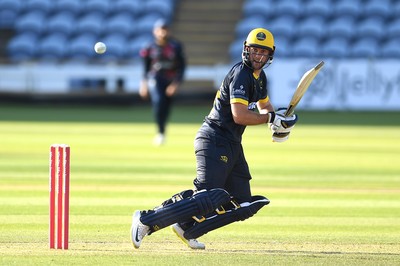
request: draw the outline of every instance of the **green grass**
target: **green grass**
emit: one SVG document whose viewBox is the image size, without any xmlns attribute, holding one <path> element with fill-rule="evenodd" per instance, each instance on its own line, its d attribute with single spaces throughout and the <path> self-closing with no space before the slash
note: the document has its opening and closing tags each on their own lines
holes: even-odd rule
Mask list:
<svg viewBox="0 0 400 266">
<path fill-rule="evenodd" d="M 253 193 L 267 196 L 272 202 L 251 219 L 230 225 L 203 236 L 200 240 L 206 243 L 207 249 L 203 251 L 190 251 L 167 228 L 145 238 L 140 249 L 133 249 L 129 234 L 131 215 L 134 210 L 152 208 L 176 192 L 192 187 L 192 181 L 195 176 L 195 160 L 193 150 L 193 138 L 203 118 L 209 110 L 209 106 L 176 106 L 172 114 L 167 145 L 158 148 L 150 145 L 155 131 L 149 106 L 95 106 L 5 105 L 0 106 L 0 265 L 245 265 L 400 265 L 400 112 L 300 112 L 300 120 L 287 143 L 272 143 L 266 126 L 248 127 L 244 137 L 245 152 L 253 175 L 252 186 Z M 48 249 L 48 149 L 52 143 L 68 143 L 71 147 L 71 172 L 70 249 L 66 251 Z"/>
</svg>

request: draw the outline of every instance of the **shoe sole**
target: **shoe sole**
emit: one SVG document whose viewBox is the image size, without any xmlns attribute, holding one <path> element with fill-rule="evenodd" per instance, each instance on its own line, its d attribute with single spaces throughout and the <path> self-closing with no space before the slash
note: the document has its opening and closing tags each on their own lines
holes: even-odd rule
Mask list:
<svg viewBox="0 0 400 266">
<path fill-rule="evenodd" d="M 190 248 L 193 249 L 205 249 L 205 247 L 203 248 L 195 248 L 190 246 L 187 240 L 182 237 L 181 236 L 177 231 L 174 226 L 171 226 L 171 230 L 177 235 L 179 239 L 181 239 L 182 242 Z"/>
</svg>

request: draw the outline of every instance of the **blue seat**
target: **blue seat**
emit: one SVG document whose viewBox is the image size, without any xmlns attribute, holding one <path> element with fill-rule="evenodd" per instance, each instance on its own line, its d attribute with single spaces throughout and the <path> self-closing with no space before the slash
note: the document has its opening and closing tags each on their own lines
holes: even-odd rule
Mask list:
<svg viewBox="0 0 400 266">
<path fill-rule="evenodd" d="M 17 32 L 33 32 L 38 34 L 43 33 L 46 28 L 46 18 L 44 13 L 40 11 L 33 11 L 28 13 L 27 13 L 19 18 L 16 22 L 15 25 Z"/>
<path fill-rule="evenodd" d="M 102 61 L 113 61 L 125 59 L 127 56 L 131 56 L 128 53 L 127 37 L 124 35 L 116 33 L 112 33 L 110 34 L 105 36 L 100 40 L 103 42 L 107 45 L 107 52 L 99 56 L 100 55 L 95 55 L 96 58 L 101 60 Z"/>
<path fill-rule="evenodd" d="M 306 17 L 312 16 L 316 16 L 318 15 L 322 17 L 326 20 L 330 18 L 332 14 L 332 7 L 333 5 L 330 0 L 310 0 L 309 2 L 305 3 L 305 12 L 304 12 Z"/>
<path fill-rule="evenodd" d="M 369 37 L 365 37 L 367 38 L 362 38 L 358 40 L 351 46 L 350 51 L 350 56 L 356 58 L 374 58 L 378 57 L 378 55 L 380 48 L 380 44 L 376 39 Z"/>
<path fill-rule="evenodd" d="M 51 0 L 27 0 L 24 6 L 24 10 L 31 12 L 32 11 L 40 11 L 44 13 L 49 13 L 53 11 L 54 6 L 54 2 Z"/>
<path fill-rule="evenodd" d="M 64 59 L 67 53 L 66 49 L 64 44 L 68 42 L 68 40 L 67 36 L 61 33 L 54 33 L 40 40 L 37 45 L 37 57 L 40 59 L 49 60 L 59 60 Z"/>
<path fill-rule="evenodd" d="M 275 10 L 275 14 L 277 17 L 282 16 L 291 16 L 295 18 L 299 18 L 304 10 L 303 4 L 301 0 L 280 0 L 271 5 L 270 8 Z"/>
<path fill-rule="evenodd" d="M 389 38 L 395 38 L 400 37 L 400 18 L 397 18 L 388 24 L 386 28 L 386 37 Z"/>
<path fill-rule="evenodd" d="M 115 14 L 126 13 L 131 15 L 135 17 L 137 17 L 142 14 L 144 7 L 144 6 L 141 1 L 142 0 L 118 0 L 114 2 L 113 3 L 110 8 L 111 8 L 111 12 Z"/>
<path fill-rule="evenodd" d="M 9 10 L 20 11 L 20 10 L 22 6 L 22 1 L 20 0 L 0 0 L 0 10 Z"/>
<path fill-rule="evenodd" d="M 400 59 L 400 48 L 399 50 L 400 42 L 400 38 L 396 38 L 388 41 L 381 46 L 381 57 L 391 59 L 395 58 Z"/>
<path fill-rule="evenodd" d="M 235 28 L 235 32 L 236 38 L 242 38 L 244 42 L 244 40 L 252 29 L 256 28 L 261 27 L 267 28 L 267 22 L 262 18 L 264 17 L 256 16 L 251 16 L 253 17 L 245 18 L 238 22 Z"/>
<path fill-rule="evenodd" d="M 270 8 L 275 5 L 272 3 L 275 1 L 271 0 L 266 0 L 262 1 L 256 0 L 247 0 L 243 5 L 242 9 L 243 15 L 243 19 L 248 18 L 260 16 L 266 19 L 271 19 L 276 16 L 275 15 L 275 8 Z"/>
<path fill-rule="evenodd" d="M 8 43 L 7 48 L 7 53 L 10 59 L 15 62 L 33 59 L 36 55 L 35 54 L 37 50 L 37 44 L 38 38 L 37 34 L 30 32 L 26 33 L 23 33 L 16 36 Z"/>
<path fill-rule="evenodd" d="M 146 34 L 152 33 L 155 22 L 161 19 L 164 19 L 161 15 L 157 14 L 151 14 L 140 17 L 137 21 L 137 30 L 139 34 L 145 33 Z"/>
<path fill-rule="evenodd" d="M 333 38 L 329 39 L 321 45 L 321 54 L 323 57 L 338 58 L 345 58 L 349 55 L 350 49 L 349 42 L 347 38 L 343 38 L 331 37 Z"/>
<path fill-rule="evenodd" d="M 18 17 L 20 12 L 22 8 L 22 4 L 21 0 L 0 0 L 0 28 L 13 28 L 14 25 L 17 17 Z"/>
<path fill-rule="evenodd" d="M 277 18 L 269 23 L 269 29 L 273 34 L 274 36 L 278 36 L 280 35 L 288 37 L 286 38 L 290 38 L 294 37 L 296 29 L 297 23 L 296 19 L 292 16 L 281 16 Z"/>
<path fill-rule="evenodd" d="M 144 2 L 143 2 L 145 6 L 144 11 L 148 14 L 157 14 L 167 20 L 171 20 L 173 12 L 173 8 L 171 4 L 171 2 L 164 0 L 148 0 Z"/>
<path fill-rule="evenodd" d="M 318 40 L 314 38 L 310 38 L 306 37 L 307 38 L 302 38 L 297 40 L 293 43 L 292 50 L 292 57 L 303 58 L 316 57 L 320 55 L 320 49 L 321 47 Z"/>
<path fill-rule="evenodd" d="M 308 36 L 316 38 L 322 39 L 326 33 L 326 25 L 325 21 L 322 17 L 318 16 L 310 16 L 303 20 L 297 24 L 297 31 L 296 33 L 298 37 L 306 37 Z"/>
<path fill-rule="evenodd" d="M 326 35 L 329 37 L 341 37 L 349 39 L 354 35 L 355 25 L 355 19 L 350 16 L 346 15 L 344 16 L 336 17 L 334 20 L 327 24 L 327 31 Z"/>
<path fill-rule="evenodd" d="M 104 18 L 102 14 L 100 13 L 95 12 L 93 13 L 88 13 L 78 21 L 77 25 L 77 29 L 76 32 L 79 33 L 92 33 L 96 35 L 100 35 L 103 32 L 104 28 L 103 23 L 104 25 Z"/>
<path fill-rule="evenodd" d="M 5 9 L 5 10 L 0 9 L 0 29 L 6 29 L 4 28 L 12 29 L 14 28 L 14 24 L 18 17 L 18 12 L 12 11 L 14 10 L 9 10 Z"/>
<path fill-rule="evenodd" d="M 363 16 L 366 17 L 379 17 L 384 19 L 389 18 L 392 16 L 392 9 L 391 2 L 388 0 L 368 0 L 363 6 Z"/>
<path fill-rule="evenodd" d="M 381 39 L 385 33 L 385 24 L 382 18 L 373 17 L 371 18 L 367 18 L 359 22 L 356 26 L 356 28 L 355 33 L 358 38 L 369 37 L 379 39 Z"/>
<path fill-rule="evenodd" d="M 75 22 L 76 18 L 75 17 L 72 13 L 68 12 L 61 12 L 56 14 L 52 17 L 48 19 L 47 26 L 47 32 L 51 33 L 55 32 L 62 33 L 68 35 L 72 34 L 75 30 L 76 26 Z"/>
<path fill-rule="evenodd" d="M 126 13 L 121 13 L 123 14 L 118 14 L 112 17 L 106 21 L 105 27 L 105 31 L 108 33 L 120 33 L 126 36 L 129 36 L 135 34 L 136 30 L 136 25 L 135 21 L 132 16 Z"/>
<path fill-rule="evenodd" d="M 87 0 L 84 5 L 84 12 L 88 12 L 93 13 L 91 12 L 96 12 L 100 13 L 104 15 L 108 14 L 108 13 L 110 9 L 110 2 L 107 0 Z"/>
<path fill-rule="evenodd" d="M 82 33 L 83 34 L 77 36 L 71 40 L 67 44 L 67 52 L 66 56 L 74 60 L 81 59 L 87 60 L 88 59 L 93 58 L 95 54 L 94 50 L 94 46 L 95 44 L 98 40 L 96 35 L 92 34 Z"/>
<path fill-rule="evenodd" d="M 356 19 L 358 19 L 362 14 L 361 9 L 362 11 L 362 4 L 360 0 L 350 0 L 352 1 L 346 0 L 338 0 L 333 7 L 333 15 L 336 16 L 342 16 L 347 15 L 352 17 Z"/>
<path fill-rule="evenodd" d="M 58 12 L 70 12 L 75 15 L 76 15 L 80 14 L 83 9 L 83 4 L 82 6 L 81 0 L 58 0 L 55 5 L 55 11 Z"/>
<path fill-rule="evenodd" d="M 292 47 L 290 39 L 287 38 L 283 36 L 278 36 L 274 39 L 275 47 L 275 52 L 274 56 L 277 57 L 282 57 L 280 58 L 289 57 L 291 54 L 291 49 Z"/>
</svg>

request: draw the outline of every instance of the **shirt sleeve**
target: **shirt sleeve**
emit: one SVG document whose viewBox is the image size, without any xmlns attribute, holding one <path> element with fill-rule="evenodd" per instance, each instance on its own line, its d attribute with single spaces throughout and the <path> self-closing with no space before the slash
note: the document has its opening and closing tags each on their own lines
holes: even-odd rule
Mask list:
<svg viewBox="0 0 400 266">
<path fill-rule="evenodd" d="M 252 83 L 247 74 L 243 71 L 239 71 L 234 75 L 229 88 L 230 88 L 230 103 L 241 103 L 245 105 L 249 105 L 249 90 Z"/>
</svg>

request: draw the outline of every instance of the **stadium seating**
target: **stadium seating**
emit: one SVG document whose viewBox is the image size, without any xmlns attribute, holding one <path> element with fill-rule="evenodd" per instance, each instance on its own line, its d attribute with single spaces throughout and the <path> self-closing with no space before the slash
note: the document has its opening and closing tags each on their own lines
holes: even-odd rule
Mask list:
<svg viewBox="0 0 400 266">
<path fill-rule="evenodd" d="M 377 17 L 385 19 L 391 17 L 392 12 L 391 9 L 391 4 L 390 0 L 369 0 L 364 4 L 362 14 L 365 17 Z"/>
<path fill-rule="evenodd" d="M 81 0 L 58 0 L 55 4 L 54 10 L 56 11 L 60 11 L 69 12 L 77 16 L 81 11 Z"/>
<path fill-rule="evenodd" d="M 336 38 L 340 37 L 348 39 L 351 39 L 354 34 L 355 24 L 355 19 L 350 16 L 347 15 L 343 16 L 338 16 L 329 23 L 328 23 L 326 28 L 327 32 L 326 35 L 330 38 Z"/>
<path fill-rule="evenodd" d="M 277 17 L 284 15 L 288 15 L 293 17 L 296 18 L 300 16 L 302 14 L 303 10 L 303 6 L 301 0 L 282 0 L 275 2 L 269 7 L 274 9 Z"/>
<path fill-rule="evenodd" d="M 274 20 L 269 22 L 266 26 L 269 30 L 271 30 L 275 37 L 276 36 L 284 36 L 288 38 L 293 38 L 295 35 L 297 31 L 297 21 L 295 17 L 287 15 L 283 16 L 279 16 Z"/>
<path fill-rule="evenodd" d="M 84 61 L 101 58 L 106 61 L 126 59 L 127 56 L 137 59 L 140 48 L 146 43 L 152 39 L 152 31 L 154 23 L 159 17 L 171 22 L 175 6 L 175 0 L 151 0 L 145 1 L 135 0 L 5 0 L 0 0 L 0 28 L 4 27 L 13 28 L 16 34 L 7 45 L 7 53 L 10 59 L 15 62 L 32 59 L 45 60 L 75 60 Z M 101 39 L 108 44 L 107 53 L 99 57 L 93 52 L 93 44 Z M 137 54 L 128 54 L 126 47 L 131 47 L 127 50 Z M 38 49 L 32 49 L 35 44 Z"/>
<path fill-rule="evenodd" d="M 313 37 L 318 39 L 322 39 L 324 37 L 326 30 L 325 19 L 319 16 L 309 16 L 297 24 L 297 30 L 296 32 L 297 36 L 302 37 Z"/>
<path fill-rule="evenodd" d="M 349 56 L 350 49 L 349 42 L 347 38 L 339 37 L 337 38 L 333 38 L 329 39 L 324 43 L 321 46 L 321 56 L 325 58 L 345 58 Z"/>
<path fill-rule="evenodd" d="M 329 19 L 332 14 L 332 5 L 331 1 L 327 0 L 323 1 L 319 0 L 310 0 L 309 2 L 305 3 L 304 11 L 304 16 L 308 17 L 311 16 L 320 16 L 325 19 Z"/>
<path fill-rule="evenodd" d="M 319 54 L 321 47 L 317 38 L 306 37 L 305 38 L 301 38 L 295 41 L 293 47 L 291 48 L 292 52 L 291 56 L 297 58 L 301 58 L 305 57 L 309 58 L 313 58 L 319 55 Z M 278 57 L 278 52 L 277 55 Z"/>
<path fill-rule="evenodd" d="M 50 35 L 49 35 L 42 40 L 39 44 L 37 48 L 37 54 L 36 52 L 37 57 L 41 59 L 42 60 L 49 60 L 56 61 L 59 59 L 64 59 L 67 51 L 64 45 L 59 45 L 67 43 L 68 38 L 65 34 L 59 33 L 55 33 Z"/>
<path fill-rule="evenodd" d="M 44 32 L 46 28 L 46 15 L 43 11 L 39 10 L 35 10 L 29 12 L 22 16 L 16 21 L 15 25 L 15 29 L 19 32 L 21 33 L 26 32 L 33 32 L 37 34 L 40 34 Z"/>
<path fill-rule="evenodd" d="M 17 36 L 13 39 L 10 42 L 8 46 L 8 50 L 10 58 L 13 62 L 17 62 L 27 60 L 35 59 L 36 57 L 36 46 L 38 39 L 38 35 L 34 33 L 30 32 L 26 33 L 22 33 Z"/>
<path fill-rule="evenodd" d="M 252 0 L 244 0 L 242 18 L 237 24 L 235 31 L 235 39 L 229 49 L 232 61 L 236 61 L 238 57 L 236 54 L 247 35 L 249 31 L 262 25 L 274 34 L 276 47 L 276 57 L 288 57 L 292 58 L 305 57 L 351 58 L 372 57 L 387 58 L 400 57 L 395 45 L 400 46 L 400 17 L 400 1 L 396 0 L 281 0 L 266 0 L 262 1 Z"/>
<path fill-rule="evenodd" d="M 66 46 L 68 53 L 68 58 L 74 60 L 87 61 L 95 56 L 95 53 L 93 48 L 93 44 L 99 41 L 95 35 L 86 33 L 80 33 L 82 34 L 78 35 L 72 39 L 67 43 L 66 42 Z"/>
<path fill-rule="evenodd" d="M 387 29 L 387 33 L 386 37 L 390 39 L 391 38 L 396 38 L 400 37 L 400 18 L 396 18 L 396 19 L 389 23 L 388 24 Z"/>
<path fill-rule="evenodd" d="M 22 5 L 21 0 L 0 0 L 0 29 L 3 28 L 13 28 L 18 16 L 21 9 L 22 9 Z"/>
<path fill-rule="evenodd" d="M 108 48 L 107 53 L 100 57 L 105 60 L 123 60 L 128 57 L 134 59 L 139 57 L 138 52 L 145 43 L 151 41 L 153 24 L 159 17 L 172 22 L 177 1 L 175 0 L 17 0 L 0 0 L 0 28 L 14 29 L 15 35 L 7 45 L 7 55 L 13 61 L 32 59 L 47 60 L 53 57 L 68 60 L 96 60 L 100 58 L 93 51 L 94 42 L 101 40 L 107 41 Z M 228 49 L 232 61 L 240 60 L 243 43 L 249 31 L 257 27 L 263 27 L 271 30 L 275 38 L 277 57 L 292 58 L 304 57 L 357 58 L 363 57 L 400 58 L 398 50 L 400 35 L 400 0 L 244 0 L 242 8 L 242 18 L 238 20 L 233 32 L 234 39 Z M 56 42 L 65 42 L 66 49 L 62 51 L 55 46 Z M 126 52 L 121 49 L 122 45 L 128 47 Z M 40 48 L 33 50 L 33 44 Z"/>
<path fill-rule="evenodd" d="M 350 56 L 354 58 L 371 58 L 376 57 L 380 50 L 379 43 L 377 40 L 371 37 L 364 37 L 366 38 L 361 38 L 356 41 L 355 42 L 351 48 L 350 46 Z"/>
<path fill-rule="evenodd" d="M 66 35 L 70 35 L 73 31 L 74 32 L 76 26 L 75 23 L 75 16 L 70 12 L 59 12 L 61 13 L 57 13 L 48 19 L 46 32 L 63 33 Z"/>
<path fill-rule="evenodd" d="M 371 17 L 367 17 L 366 19 L 360 21 L 356 28 L 355 33 L 357 38 L 371 37 L 376 39 L 379 40 L 383 37 L 384 31 L 384 22 L 382 18 Z"/>
<path fill-rule="evenodd" d="M 361 0 L 350 0 L 352 1 L 346 0 L 339 0 L 332 6 L 333 10 L 333 16 L 340 16 L 347 15 L 357 19 L 360 17 L 361 13 L 362 4 Z"/>
<path fill-rule="evenodd" d="M 381 56 L 387 58 L 392 58 L 396 59 L 400 58 L 400 51 L 399 46 L 400 42 L 400 38 L 394 39 L 396 38 L 392 39 L 383 44 L 381 48 L 380 47 L 381 52 Z"/>
<path fill-rule="evenodd" d="M 26 0 L 28 1 L 24 1 L 24 9 L 28 11 L 38 11 L 44 13 L 50 13 L 54 8 L 53 0 Z"/>
<path fill-rule="evenodd" d="M 135 35 L 137 31 L 137 27 L 136 20 L 130 15 L 126 13 L 116 13 L 113 17 L 109 18 L 105 23 L 105 27 L 106 27 L 105 31 L 109 33 L 119 33 L 124 35 L 127 36 Z"/>
<path fill-rule="evenodd" d="M 268 20 L 273 19 L 276 14 L 275 15 L 275 10 L 274 1 L 272 0 L 258 1 L 260 0 L 249 0 L 244 3 L 243 8 L 243 14 L 244 18 L 259 17 L 261 17 Z"/>
</svg>

